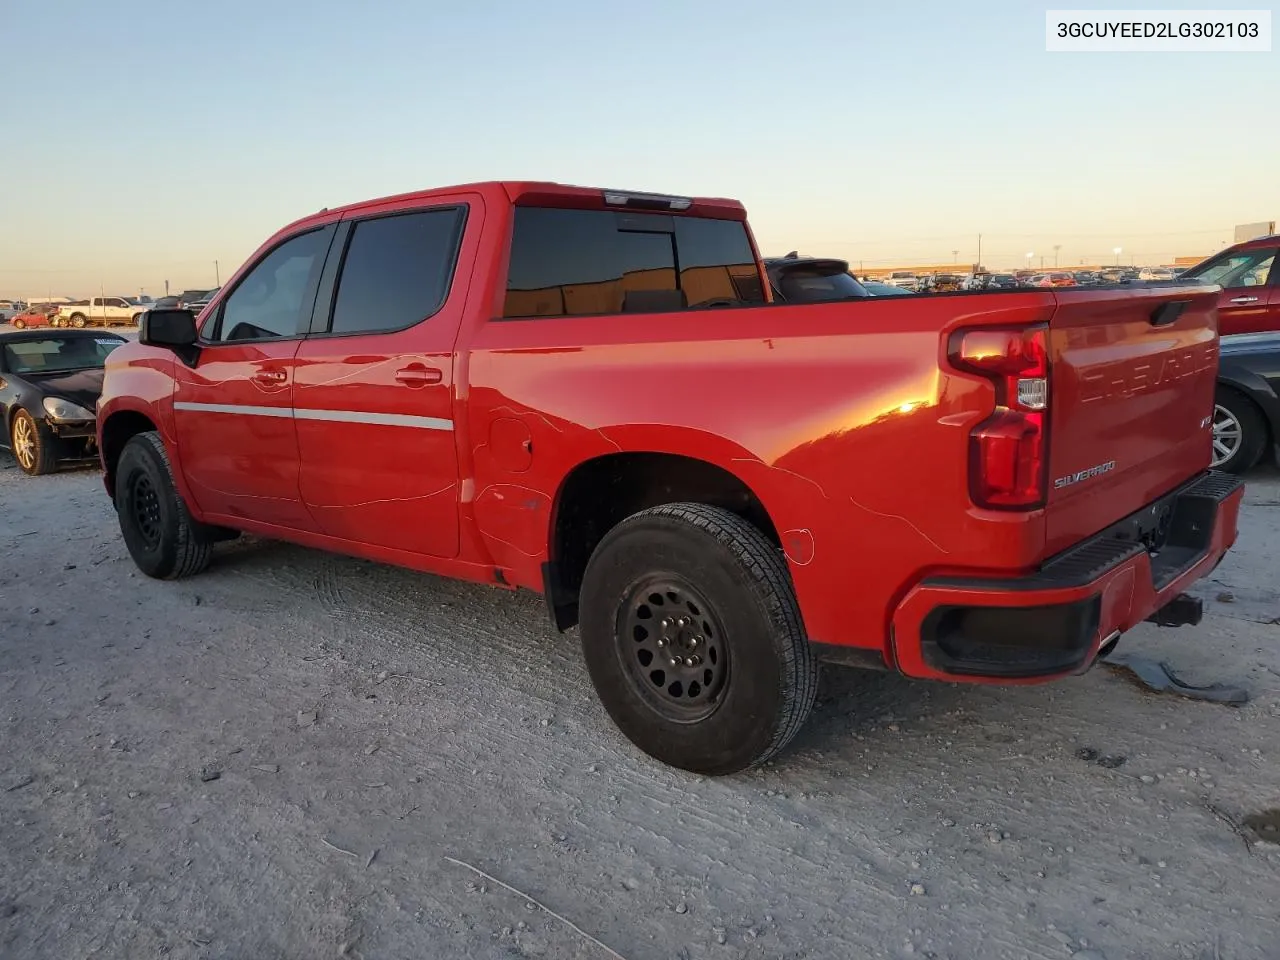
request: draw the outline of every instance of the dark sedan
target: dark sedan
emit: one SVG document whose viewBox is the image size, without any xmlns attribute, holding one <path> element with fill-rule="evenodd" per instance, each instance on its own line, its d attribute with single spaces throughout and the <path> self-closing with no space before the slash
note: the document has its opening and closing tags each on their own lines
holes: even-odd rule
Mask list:
<svg viewBox="0 0 1280 960">
<path fill-rule="evenodd" d="M 22 471 L 32 476 L 51 472 L 61 460 L 88 460 L 96 455 L 96 405 L 102 389 L 104 360 L 114 349 L 127 342 L 123 337 L 101 331 L 59 330 L 0 332 L 0 411 L 5 429 L 0 444 L 8 447 Z"/>
<path fill-rule="evenodd" d="M 1252 467 L 1280 441 L 1280 332 L 1224 336 L 1220 342 L 1220 362 L 1213 425 L 1213 464 L 1215 468 L 1239 474 Z"/>
</svg>

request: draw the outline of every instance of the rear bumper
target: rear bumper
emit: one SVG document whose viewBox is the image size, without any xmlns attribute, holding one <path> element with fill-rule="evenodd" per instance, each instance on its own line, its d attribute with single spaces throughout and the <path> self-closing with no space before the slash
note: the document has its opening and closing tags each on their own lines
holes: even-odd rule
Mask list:
<svg viewBox="0 0 1280 960">
<path fill-rule="evenodd" d="M 1011 579 L 942 577 L 923 580 L 908 593 L 893 615 L 892 653 L 899 671 L 913 677 L 979 682 L 1037 682 L 1081 672 L 1091 665 L 1101 646 L 1162 610 L 1197 580 L 1209 573 L 1235 541 L 1244 485 L 1237 477 L 1210 471 L 1046 563 L 1037 573 Z M 1154 542 L 1161 548 L 1151 552 L 1143 541 Z"/>
</svg>

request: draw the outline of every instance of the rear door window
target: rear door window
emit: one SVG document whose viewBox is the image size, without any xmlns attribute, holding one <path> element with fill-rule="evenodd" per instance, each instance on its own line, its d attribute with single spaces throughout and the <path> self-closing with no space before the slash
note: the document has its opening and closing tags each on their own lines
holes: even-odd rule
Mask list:
<svg viewBox="0 0 1280 960">
<path fill-rule="evenodd" d="M 765 297 L 744 223 L 736 221 L 631 212 L 521 207 L 516 208 L 504 316 L 510 318 L 613 314 L 628 312 L 659 312 L 734 303 L 764 303 Z"/>
<path fill-rule="evenodd" d="M 431 317 L 444 305 L 455 269 L 464 213 L 458 206 L 396 214 L 356 222 L 350 234 L 335 295 L 329 332 L 339 334 L 386 332 L 404 329 Z"/>
</svg>

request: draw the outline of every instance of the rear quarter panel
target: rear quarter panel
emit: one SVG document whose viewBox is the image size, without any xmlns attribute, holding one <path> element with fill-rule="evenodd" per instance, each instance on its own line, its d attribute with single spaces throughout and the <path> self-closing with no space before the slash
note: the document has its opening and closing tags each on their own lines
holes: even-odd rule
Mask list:
<svg viewBox="0 0 1280 960">
<path fill-rule="evenodd" d="M 947 332 L 962 324 L 1046 322 L 1054 304 L 1052 293 L 1032 291 L 1006 294 L 976 294 L 663 314 L 492 321 L 478 329 L 470 351 L 468 432 L 474 448 L 476 522 L 497 563 L 510 566 L 520 584 L 538 588 L 558 489 L 575 465 L 619 450 L 673 453 L 712 462 L 740 478 L 760 498 L 781 536 L 810 636 L 817 641 L 884 648 L 893 601 L 926 572 L 1023 569 L 1037 561 L 1043 542 L 1043 517 L 977 510 L 968 499 L 968 434 L 995 406 L 990 384 L 940 367 Z M 529 437 L 532 456 L 503 464 L 485 448 L 500 419 Z"/>
<path fill-rule="evenodd" d="M 1238 351 L 1228 346 L 1229 341 L 1224 340 L 1218 377 L 1219 383 L 1236 389 L 1247 396 L 1259 406 L 1268 422 L 1273 442 L 1280 443 L 1280 334 L 1273 345 L 1249 351 Z"/>
</svg>

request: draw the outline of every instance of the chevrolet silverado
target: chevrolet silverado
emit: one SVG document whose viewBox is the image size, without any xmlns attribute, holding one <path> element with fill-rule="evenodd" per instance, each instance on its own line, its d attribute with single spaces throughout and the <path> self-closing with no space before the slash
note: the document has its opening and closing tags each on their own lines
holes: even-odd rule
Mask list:
<svg viewBox="0 0 1280 960">
<path fill-rule="evenodd" d="M 894 670 L 911 677 L 989 683 L 1034 683 L 1081 673 L 1124 632 L 1148 619 L 1171 626 L 1199 621 L 1199 604 L 1183 591 L 1215 566 L 1235 539 L 1241 481 L 1209 470 L 1218 348 L 1215 287 L 1021 289 L 777 304 L 739 202 L 510 181 L 444 188 L 325 210 L 285 227 L 262 246 L 202 311 L 151 310 L 136 342 L 110 354 L 97 424 L 105 480 L 129 551 L 143 573 L 160 579 L 193 575 L 209 564 L 215 543 L 243 531 L 446 576 L 540 592 L 558 628 L 578 626 L 588 672 L 607 711 L 629 739 L 659 760 L 701 773 L 726 774 L 773 757 L 797 732 L 814 703 L 818 660 Z"/>
</svg>

